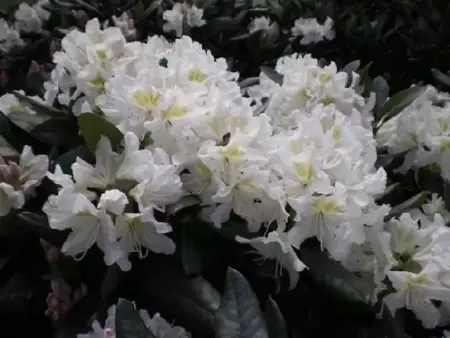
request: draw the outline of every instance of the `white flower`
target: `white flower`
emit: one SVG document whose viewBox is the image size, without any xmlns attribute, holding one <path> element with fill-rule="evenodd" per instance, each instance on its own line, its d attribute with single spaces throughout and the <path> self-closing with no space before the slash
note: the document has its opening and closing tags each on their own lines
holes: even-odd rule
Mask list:
<svg viewBox="0 0 450 338">
<path fill-rule="evenodd" d="M 300 18 L 296 20 L 292 29 L 292 36 L 304 36 L 301 40 L 301 44 L 306 45 L 319 42 L 325 39 L 330 40 L 334 39 L 335 33 L 333 26 L 333 20 L 327 16 L 326 22 L 322 25 L 318 23 L 316 18 Z"/>
<path fill-rule="evenodd" d="M 257 250 L 264 258 L 276 260 L 276 264 L 279 264 L 287 270 L 290 280 L 290 289 L 294 289 L 297 284 L 299 277 L 299 272 L 303 271 L 307 267 L 304 263 L 300 261 L 292 246 L 292 241 L 293 239 L 289 232 L 272 231 L 265 237 L 259 237 L 251 239 L 248 239 L 237 236 L 235 241 L 245 244 L 249 244 Z"/>
<path fill-rule="evenodd" d="M 163 26 L 163 30 L 167 32 L 175 31 L 177 37 L 181 37 L 183 33 L 183 25 L 185 24 L 190 27 L 198 27 L 203 26 L 206 22 L 203 18 L 203 9 L 196 7 L 185 2 L 183 3 L 174 3 L 172 10 L 165 10 L 163 13 L 163 19 L 167 21 Z"/>
<path fill-rule="evenodd" d="M 393 313 L 398 309 L 405 307 L 409 310 L 412 310 L 421 321 L 425 328 L 433 328 L 438 324 L 440 317 L 440 313 L 431 300 L 450 301 L 450 289 L 440 284 L 438 278 L 439 270 L 435 265 L 431 264 L 426 267 L 418 274 L 404 271 L 391 271 L 386 274 L 397 292 L 388 295 L 384 298 L 384 302 Z"/>
<path fill-rule="evenodd" d="M 151 318 L 147 310 L 140 309 L 139 314 L 145 325 L 153 335 L 157 338 L 191 338 L 191 334 L 180 327 L 170 325 L 168 322 L 157 313 Z M 92 331 L 85 334 L 77 334 L 77 338 L 113 338 L 116 336 L 115 327 L 116 305 L 112 305 L 108 310 L 108 316 L 105 322 L 104 329 L 98 321 L 94 321 L 92 325 Z"/>
<path fill-rule="evenodd" d="M 270 19 L 264 16 L 262 17 L 254 18 L 249 25 L 249 32 L 252 33 L 256 32 L 257 31 L 265 31 L 269 30 L 271 23 Z"/>
<path fill-rule="evenodd" d="M 11 49 L 15 47 L 19 47 L 24 45 L 24 41 L 20 38 L 20 33 L 14 28 L 9 26 L 7 22 L 3 19 L 0 19 L 0 50 L 3 52 L 7 52 L 11 50 Z"/>
<path fill-rule="evenodd" d="M 183 196 L 182 183 L 180 178 L 177 174 L 173 165 L 165 165 L 159 166 L 155 165 L 152 170 L 147 171 L 148 178 L 142 181 L 130 191 L 130 196 L 132 196 L 138 204 L 140 210 L 143 211 L 150 207 L 161 211 L 165 211 L 165 206 L 175 203 Z"/>
<path fill-rule="evenodd" d="M 170 10 L 165 10 L 163 13 L 163 19 L 167 21 L 164 25 L 163 28 L 164 31 L 169 32 L 173 30 L 175 31 L 177 37 L 181 37 L 183 30 L 183 22 L 184 18 L 183 9 L 183 4 L 181 3 L 175 3 L 172 9 Z"/>
<path fill-rule="evenodd" d="M 95 155 L 96 161 L 95 167 L 80 158 L 77 158 L 76 162 L 72 164 L 72 168 L 74 180 L 80 185 L 91 188 L 104 189 L 115 184 L 116 180 L 116 174 L 121 163 L 121 159 L 119 154 L 112 151 L 111 144 L 108 138 L 102 136 L 99 142 L 98 142 Z"/>
<path fill-rule="evenodd" d="M 27 3 L 21 3 L 18 10 L 15 13 L 16 27 L 19 31 L 22 30 L 26 32 L 39 32 L 42 28 L 42 20 L 37 11 L 34 7 L 30 7 Z"/>
<path fill-rule="evenodd" d="M 73 193 L 71 190 L 61 189 L 57 195 L 52 195 L 44 205 L 43 210 L 48 216 L 50 226 L 54 229 L 63 230 L 70 229 L 71 232 L 62 247 L 61 251 L 65 254 L 83 258 L 87 251 L 95 244 L 105 253 L 104 260 L 107 265 L 111 265 L 115 263 L 119 264 L 123 270 L 129 270 L 131 266 L 116 240 L 116 235 L 114 225 L 111 216 L 107 214 L 108 209 L 98 208 L 83 195 Z M 109 198 L 101 196 L 100 200 L 104 200 Z"/>
<path fill-rule="evenodd" d="M 187 24 L 191 27 L 200 27 L 204 25 L 205 25 L 206 21 L 202 18 L 203 16 L 203 9 L 199 8 L 194 5 L 187 7 L 186 14 L 186 18 Z"/>
<path fill-rule="evenodd" d="M 124 252 L 137 252 L 140 258 L 145 257 L 147 249 L 156 253 L 171 254 L 175 252 L 175 243 L 165 235 L 173 230 L 168 223 L 157 221 L 152 208 L 148 208 L 140 213 L 126 213 L 116 219 L 117 236 L 121 247 Z"/>
<path fill-rule="evenodd" d="M 9 93 L 0 97 L 0 110 L 4 115 L 8 115 L 12 112 L 21 112 L 22 108 L 22 106 L 17 98 L 14 94 L 9 94 Z"/>
<path fill-rule="evenodd" d="M 42 180 L 46 175 L 48 169 L 49 161 L 48 157 L 45 155 L 34 155 L 30 146 L 25 146 L 20 156 L 20 160 L 19 164 L 20 170 L 20 177 L 21 187 L 26 197 L 28 197 L 34 194 L 34 188 L 39 185 Z"/>
<path fill-rule="evenodd" d="M 155 337 L 160 338 L 191 338 L 191 334 L 181 327 L 171 325 L 158 313 L 154 314 L 151 318 L 146 310 L 139 310 L 139 313 L 144 322 L 146 326 L 152 333 Z"/>
<path fill-rule="evenodd" d="M 134 20 L 126 13 L 128 12 L 123 12 L 122 15 L 118 17 L 114 16 L 112 18 L 113 21 L 115 26 L 121 29 L 123 35 L 129 39 L 134 39 L 136 35 L 136 30 L 134 26 Z"/>
<path fill-rule="evenodd" d="M 11 209 L 20 209 L 23 205 L 25 203 L 25 199 L 22 191 L 16 189 L 12 186 L 6 183 L 2 182 L 0 184 L 0 217 L 5 216 L 9 213 Z"/>
</svg>

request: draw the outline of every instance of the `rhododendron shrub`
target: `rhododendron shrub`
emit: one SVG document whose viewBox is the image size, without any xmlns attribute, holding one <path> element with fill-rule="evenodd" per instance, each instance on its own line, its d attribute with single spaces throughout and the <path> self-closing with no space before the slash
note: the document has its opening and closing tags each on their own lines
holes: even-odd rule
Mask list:
<svg viewBox="0 0 450 338">
<path fill-rule="evenodd" d="M 51 50 L 50 72 L 33 62 L 31 74 L 39 74 L 38 90 L 32 92 L 16 88 L 0 97 L 0 194 L 1 238 L 11 241 L 4 254 L 8 260 L 19 252 L 15 241 L 25 238 L 36 245 L 29 249 L 45 268 L 39 268 L 50 291 L 42 300 L 42 312 L 58 333 L 81 337 L 289 337 L 304 330 L 320 336 L 342 321 L 339 330 L 351 336 L 367 335 L 370 330 L 384 337 L 441 333 L 450 322 L 450 218 L 448 189 L 450 142 L 450 96 L 431 86 L 415 85 L 392 94 L 384 77 L 369 78 L 368 69 L 355 60 L 342 69 L 332 60 L 320 60 L 307 53 L 278 53 L 272 68 L 260 61 L 255 77 L 246 77 L 247 68 L 234 67 L 230 60 L 212 53 L 207 42 L 197 37 L 198 29 L 207 29 L 211 21 L 200 4 L 176 3 L 172 6 L 150 5 L 143 14 L 160 13 L 164 23 L 159 34 L 143 35 L 138 5 L 118 13 L 80 1 L 78 6 L 65 4 L 77 26 L 59 30 L 60 46 Z M 15 22 L 4 22 L 6 36 L 2 41 L 5 51 L 19 46 L 30 31 L 43 31 L 64 5 L 57 0 L 31 6 L 22 4 L 15 13 Z M 334 39 L 333 19 L 297 18 L 289 34 L 304 46 Z M 281 32 L 275 19 L 260 16 L 252 18 L 244 29 L 267 42 Z M 349 318 L 336 317 L 337 311 L 344 311 Z"/>
</svg>

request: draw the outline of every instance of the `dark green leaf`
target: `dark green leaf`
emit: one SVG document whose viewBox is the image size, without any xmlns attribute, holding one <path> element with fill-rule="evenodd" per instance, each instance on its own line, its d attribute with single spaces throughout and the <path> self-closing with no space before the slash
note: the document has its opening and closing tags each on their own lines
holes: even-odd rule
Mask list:
<svg viewBox="0 0 450 338">
<path fill-rule="evenodd" d="M 152 333 L 146 326 L 135 307 L 134 304 L 127 300 L 119 299 L 116 309 L 115 320 L 115 332 L 117 338 L 156 338 Z"/>
<path fill-rule="evenodd" d="M 219 306 L 220 300 L 220 294 L 206 280 L 201 277 L 187 277 L 183 270 L 179 265 L 179 261 L 169 256 L 164 256 L 158 255 L 141 266 L 135 267 L 132 271 L 135 276 L 134 280 L 138 281 L 132 285 L 136 292 L 136 297 L 132 297 L 145 304 L 141 306 L 153 311 L 158 312 L 169 318 L 176 318 L 178 324 L 194 335 L 192 336 L 209 337 L 214 336 L 214 315 Z"/>
<path fill-rule="evenodd" d="M 357 72 L 360 67 L 361 62 L 359 61 L 361 60 L 355 60 L 345 65 L 342 69 L 342 71 L 347 73 L 350 74 L 353 72 Z"/>
<path fill-rule="evenodd" d="M 415 86 L 401 91 L 392 96 L 379 110 L 379 117 L 381 120 L 378 126 L 382 125 L 385 122 L 399 114 L 403 110 L 408 106 L 419 96 L 424 92 L 424 87 L 420 86 Z"/>
<path fill-rule="evenodd" d="M 18 224 L 28 230 L 34 232 L 42 238 L 56 246 L 61 246 L 64 242 L 67 236 L 67 232 L 51 229 L 49 226 L 47 218 L 45 215 L 26 211 L 22 211 L 17 214 Z"/>
<path fill-rule="evenodd" d="M 389 95 L 389 86 L 387 82 L 383 77 L 379 76 L 377 76 L 373 81 L 372 86 L 373 84 L 373 91 L 375 92 L 376 96 L 376 107 L 379 108 L 383 106 L 387 99 Z M 381 117 L 379 116 L 378 115 L 378 110 L 377 108 L 376 115 L 375 113 L 377 121 Z"/>
<path fill-rule="evenodd" d="M 386 199 L 389 199 L 389 196 L 395 192 L 401 186 L 400 183 L 394 183 L 388 186 L 387 186 L 383 193 L 380 194 L 375 196 L 375 201 L 379 204 L 383 202 L 380 202 Z"/>
<path fill-rule="evenodd" d="M 118 288 L 123 279 L 125 275 L 125 272 L 121 270 L 119 266 L 115 264 L 111 266 L 108 266 L 105 276 L 104 276 L 100 290 L 101 295 L 102 299 L 105 299 Z"/>
<path fill-rule="evenodd" d="M 227 272 L 224 295 L 223 294 L 220 306 L 216 314 L 216 338 L 267 338 L 268 334 L 267 329 L 263 315 L 261 311 L 259 302 L 248 282 L 239 272 L 229 267 Z"/>
<path fill-rule="evenodd" d="M 360 82 L 363 87 L 363 92 L 367 94 L 372 90 L 372 80 L 369 74 L 370 69 L 373 63 L 374 62 L 370 62 L 362 68 L 358 70 L 357 74 L 358 73 L 360 77 Z"/>
<path fill-rule="evenodd" d="M 178 213 L 184 209 L 199 205 L 200 201 L 196 198 L 193 196 L 185 196 L 182 198 L 177 202 L 167 207 L 167 214 L 170 215 L 174 215 Z"/>
<path fill-rule="evenodd" d="M 287 338 L 289 337 L 286 324 L 282 314 L 275 301 L 269 296 L 269 297 L 266 303 L 265 315 L 269 338 Z"/>
<path fill-rule="evenodd" d="M 419 207 L 426 201 L 429 196 L 429 192 L 427 191 L 422 191 L 422 192 L 416 195 L 402 203 L 395 206 L 391 209 L 390 213 L 386 216 L 385 221 L 386 221 L 392 218 L 401 216 L 402 214 L 411 210 Z"/>
<path fill-rule="evenodd" d="M 209 243 L 205 243 L 199 238 L 198 238 L 185 227 L 183 227 L 182 232 L 181 244 L 180 245 L 182 265 L 185 272 L 188 276 L 193 276 L 198 275 L 202 272 L 203 268 L 209 264 L 214 262 L 214 258 L 218 258 L 215 254 L 214 248 Z M 182 227 L 185 224 L 181 224 Z"/>
<path fill-rule="evenodd" d="M 119 149 L 124 136 L 113 124 L 107 121 L 103 118 L 95 114 L 91 113 L 86 113 L 78 116 L 78 122 L 81 134 L 85 141 L 87 146 L 92 153 L 95 154 L 96 147 L 102 136 L 106 137 L 110 140 L 111 144 L 113 150 L 117 151 Z"/>
<path fill-rule="evenodd" d="M 60 146 L 67 148 L 73 148 L 77 146 L 81 141 L 78 135 L 78 130 L 77 125 L 73 123 L 67 118 L 61 119 L 57 119 L 53 118 L 46 121 L 30 130 L 30 135 L 50 145 L 59 147 Z"/>
<path fill-rule="evenodd" d="M 368 304 L 372 299 L 374 295 L 374 286 L 373 277 L 368 274 L 364 274 L 358 275 L 349 271 L 342 266 L 342 264 L 331 259 L 326 252 L 321 251 L 319 247 L 315 246 L 304 246 L 300 248 L 300 258 L 309 268 L 308 272 L 315 281 L 320 285 L 322 285 L 339 297 L 356 304 Z"/>
<path fill-rule="evenodd" d="M 431 71 L 433 76 L 437 81 L 446 86 L 450 87 L 450 76 L 441 72 L 438 70 L 433 68 Z"/>
<path fill-rule="evenodd" d="M 55 108 L 44 103 L 40 102 L 35 99 L 32 98 L 17 91 L 13 91 L 13 93 L 18 99 L 21 103 L 28 106 L 33 109 L 36 113 L 55 117 L 63 117 L 67 116 L 67 113 L 61 110 Z"/>
<path fill-rule="evenodd" d="M 253 77 L 245 79 L 239 83 L 239 86 L 242 88 L 246 88 L 251 86 L 258 85 L 260 81 L 259 78 L 260 77 Z"/>
<path fill-rule="evenodd" d="M 78 157 L 84 160 L 89 163 L 94 163 L 94 159 L 92 154 L 86 146 L 82 145 L 75 148 L 69 151 L 58 157 L 56 164 L 60 165 L 62 171 L 66 174 L 71 175 L 72 173 L 71 167 Z"/>
<path fill-rule="evenodd" d="M 280 85 L 283 83 L 283 75 L 279 73 L 273 69 L 269 67 L 262 66 L 261 69 L 262 72 L 270 79 L 276 83 Z"/>
<path fill-rule="evenodd" d="M 26 112 L 21 111 L 17 112 L 12 112 L 6 116 L 12 123 L 28 133 L 37 126 L 43 124 L 51 118 L 49 116 L 37 113 L 38 114 L 30 114 Z"/>
</svg>

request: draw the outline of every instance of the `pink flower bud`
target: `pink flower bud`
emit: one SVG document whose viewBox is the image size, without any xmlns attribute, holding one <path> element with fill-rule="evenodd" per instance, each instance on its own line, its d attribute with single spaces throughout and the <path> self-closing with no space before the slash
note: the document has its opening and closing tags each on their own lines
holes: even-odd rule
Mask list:
<svg viewBox="0 0 450 338">
<path fill-rule="evenodd" d="M 29 68 L 27 76 L 28 75 L 30 75 L 34 73 L 40 72 L 41 68 L 39 64 L 36 61 L 32 60 Z"/>
<path fill-rule="evenodd" d="M 57 247 L 51 246 L 46 250 L 46 258 L 48 262 L 48 263 L 53 264 L 57 263 L 59 261 L 60 257 L 60 251 Z"/>
<path fill-rule="evenodd" d="M 9 81 L 9 77 L 7 72 L 5 70 L 1 70 L 3 71 L 0 71 L 0 88 L 5 88 L 7 85 Z"/>
<path fill-rule="evenodd" d="M 54 293 L 59 297 L 61 293 L 61 283 L 59 279 L 56 279 L 51 281 L 51 288 L 53 292 Z"/>
</svg>

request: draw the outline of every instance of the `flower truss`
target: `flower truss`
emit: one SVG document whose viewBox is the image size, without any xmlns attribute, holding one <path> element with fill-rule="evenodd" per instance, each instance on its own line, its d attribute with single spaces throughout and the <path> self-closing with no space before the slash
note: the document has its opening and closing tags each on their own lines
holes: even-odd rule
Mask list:
<svg viewBox="0 0 450 338">
<path fill-rule="evenodd" d="M 274 67 L 279 81 L 262 71 L 258 84 L 242 90 L 238 83 L 239 74 L 230 72 L 225 58 L 217 58 L 188 36 L 182 36 L 183 28 L 204 26 L 203 10 L 192 5 L 178 3 L 164 14 L 164 31 L 175 31 L 178 38 L 171 42 L 162 37 L 152 36 L 144 42 L 130 41 L 137 33 L 127 16 L 113 17 L 114 26 L 108 27 L 97 19 L 88 21 L 84 31 L 73 29 L 61 40 L 61 49 L 53 55 L 54 68 L 39 103 L 68 108 L 77 119 L 90 114 L 100 118 L 122 134 L 123 142 L 118 146 L 105 134 L 96 143 L 93 164 L 78 157 L 71 165 L 71 175 L 58 165 L 48 173 L 49 160 L 45 155 L 34 156 L 29 146 L 24 148 L 19 164 L 12 162 L 0 164 L 1 216 L 20 208 L 45 175 L 59 188 L 42 207 L 51 228 L 70 231 L 61 252 L 81 260 L 94 244 L 103 252 L 105 265 L 117 264 L 124 272 L 132 269 L 130 255 L 144 258 L 149 251 L 167 255 L 175 253 L 176 245 L 170 234 L 172 227 L 164 216 L 168 208 L 187 196 L 194 197 L 201 204 L 197 217 L 221 230 L 235 215 L 246 222 L 242 224 L 249 236 L 235 235 L 236 242 L 250 245 L 266 258 L 275 260 L 289 273 L 290 287 L 295 288 L 301 271 L 311 268 L 296 255 L 307 239 L 314 238 L 328 255 L 350 271 L 372 273 L 376 291 L 371 300 L 376 303 L 379 293 L 389 291 L 383 300 L 392 313 L 401 308 L 412 310 L 426 329 L 450 323 L 450 230 L 446 225 L 450 220 L 450 214 L 441 198 L 435 194 L 427 203 L 391 218 L 391 206 L 376 202 L 387 186 L 387 171 L 377 165 L 377 146 L 386 146 L 390 154 L 408 153 L 399 172 L 430 165 L 438 166 L 443 179 L 450 180 L 450 115 L 448 97 L 431 87 L 398 115 L 380 127 L 375 137 L 373 128 L 375 95 L 361 96 L 359 74 L 338 71 L 335 62 L 323 67 L 310 54 L 282 56 Z M 303 36 L 302 45 L 334 38 L 333 23 L 330 18 L 321 26 L 316 20 L 298 19 L 292 31 L 294 36 Z M 171 327 L 161 318 L 140 314 L 150 330 L 173 330 L 177 333 L 153 333 L 159 337 L 189 337 L 187 333 Z M 20 25 L 21 30 L 39 29 L 39 10 L 23 7 L 15 14 L 19 24 L 28 15 L 36 19 Z M 8 94 L 0 98 L 0 108 L 6 114 L 22 109 L 15 95 Z M 272 24 L 267 17 L 252 20 L 248 28 L 250 32 L 269 30 Z M 82 337 L 115 337 L 113 324 L 103 329 L 96 323 L 92 333 Z M 16 43 L 10 31 L 5 44 Z"/>
</svg>

